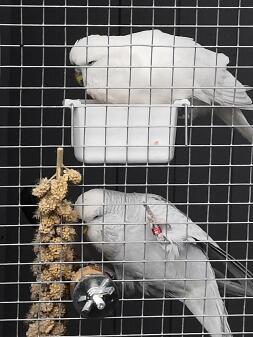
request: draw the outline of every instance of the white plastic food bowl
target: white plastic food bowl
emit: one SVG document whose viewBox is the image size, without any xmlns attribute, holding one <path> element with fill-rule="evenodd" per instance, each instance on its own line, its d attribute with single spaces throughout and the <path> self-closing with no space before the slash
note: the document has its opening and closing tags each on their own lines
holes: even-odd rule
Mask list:
<svg viewBox="0 0 253 337">
<path fill-rule="evenodd" d="M 81 100 L 73 100 L 67 99 L 63 102 L 65 107 L 70 107 L 72 111 L 72 130 L 71 135 L 75 156 L 80 161 L 86 163 L 167 163 L 173 159 L 176 133 L 177 117 L 178 107 L 189 104 L 188 100 L 177 101 L 176 105 L 143 106 L 139 105 L 124 106 L 99 104 L 92 100 L 86 100 L 86 104 Z"/>
</svg>

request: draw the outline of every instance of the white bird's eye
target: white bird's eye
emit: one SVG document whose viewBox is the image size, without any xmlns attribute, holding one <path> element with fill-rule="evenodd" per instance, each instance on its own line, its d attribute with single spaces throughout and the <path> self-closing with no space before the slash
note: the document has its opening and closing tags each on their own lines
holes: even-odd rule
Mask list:
<svg viewBox="0 0 253 337">
<path fill-rule="evenodd" d="M 96 62 L 94 61 L 90 61 L 89 63 L 88 61 L 88 66 L 90 66 L 94 64 Z"/>
</svg>

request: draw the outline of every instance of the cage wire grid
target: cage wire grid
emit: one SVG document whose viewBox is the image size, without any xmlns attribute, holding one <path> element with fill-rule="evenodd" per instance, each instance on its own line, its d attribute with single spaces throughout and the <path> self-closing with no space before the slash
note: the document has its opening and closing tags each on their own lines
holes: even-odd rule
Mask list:
<svg viewBox="0 0 253 337">
<path fill-rule="evenodd" d="M 160 164 L 134 164 L 127 162 L 120 164 L 87 164 L 76 160 L 71 143 L 71 118 L 69 109 L 62 107 L 63 99 L 89 98 L 83 88 L 78 87 L 73 78 L 75 66 L 69 63 L 68 54 L 75 41 L 84 36 L 93 34 L 114 35 L 131 34 L 138 31 L 158 28 L 167 33 L 191 37 L 204 46 L 216 52 L 222 52 L 230 57 L 229 71 L 244 84 L 252 89 L 252 22 L 253 6 L 250 0 L 177 0 L 103 0 L 99 1 L 61 0 L 16 1 L 0 0 L 1 32 L 1 101 L 0 146 L 1 170 L 0 285 L 0 331 L 2 336 L 25 336 L 28 309 L 32 302 L 30 298 L 30 286 L 34 281 L 30 268 L 33 263 L 33 236 L 38 225 L 32 216 L 35 209 L 34 201 L 31 197 L 31 189 L 39 178 L 51 176 L 55 169 L 55 151 L 58 146 L 64 147 L 64 161 L 67 166 L 79 170 L 83 176 L 83 183 L 70 188 L 69 196 L 73 203 L 80 194 L 92 188 L 112 189 L 126 192 L 156 193 L 169 200 L 202 228 L 226 251 L 252 271 L 253 267 L 252 260 L 252 145 L 246 142 L 236 130 L 235 125 L 226 126 L 213 114 L 213 108 L 217 107 L 213 100 L 210 114 L 193 121 L 190 107 L 187 133 L 185 127 L 184 114 L 179 115 L 174 159 L 170 163 Z M 122 286 L 120 305 L 111 316 L 101 320 L 83 319 L 74 311 L 71 299 L 61 299 L 67 306 L 67 315 L 60 320 L 68 321 L 68 336 L 74 336 L 123 336 L 209 336 L 186 307 L 184 299 L 168 298 L 165 291 L 166 269 L 162 280 L 164 284 L 162 297 L 150 297 L 145 294 L 145 283 L 150 282 L 160 282 L 158 278 L 147 279 L 145 275 L 146 255 L 143 259 L 137 256 L 135 262 L 143 263 L 142 293 L 129 296 Z M 253 306 L 251 297 L 230 297 L 224 288 L 221 294 L 228 312 L 228 320 L 234 336 L 249 336 L 253 335 L 252 313 Z M 125 265 L 129 262 L 125 256 L 119 261 L 108 261 L 104 253 L 98 254 L 91 243 L 84 241 L 83 223 L 76 224 L 78 235 L 72 244 L 77 252 L 73 265 L 77 267 L 89 262 L 112 266 L 114 262 L 122 263 L 122 279 L 117 283 L 139 282 L 135 279 L 125 280 Z M 150 64 L 150 102 L 144 106 L 152 107 L 151 96 L 152 73 L 156 67 Z M 123 88 L 129 90 L 128 113 L 131 106 L 131 70 L 129 85 Z M 99 89 L 112 89 L 108 82 L 108 72 L 112 67 L 107 58 L 107 86 Z M 125 210 L 124 227 L 125 234 L 128 227 Z M 193 74 L 192 92 L 197 89 Z M 252 124 L 250 112 L 246 113 L 247 120 Z M 124 240 L 114 244 L 122 244 L 125 250 L 126 244 Z M 130 70 L 135 69 L 130 56 Z M 172 64 L 172 78 L 176 67 Z M 126 145 L 127 158 L 130 145 Z M 172 85 L 171 94 L 177 88 Z M 188 135 L 188 146 L 184 145 Z M 206 108 L 200 104 L 196 108 Z M 165 262 L 165 257 L 157 262 Z M 226 268 L 226 278 L 230 277 Z M 218 89 L 215 81 L 213 88 Z"/>
</svg>

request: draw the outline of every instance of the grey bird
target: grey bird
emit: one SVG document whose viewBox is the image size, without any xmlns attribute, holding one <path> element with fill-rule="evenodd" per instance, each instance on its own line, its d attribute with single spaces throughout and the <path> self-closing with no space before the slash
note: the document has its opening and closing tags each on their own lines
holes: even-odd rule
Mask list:
<svg viewBox="0 0 253 337">
<path fill-rule="evenodd" d="M 251 143 L 253 138 L 253 130 L 241 110 L 253 110 L 252 99 L 246 94 L 248 89 L 226 69 L 230 59 L 224 53 L 217 53 L 205 48 L 190 38 L 167 34 L 159 30 L 148 30 L 123 36 L 108 36 L 92 35 L 79 39 L 72 48 L 69 56 L 71 64 L 75 65 L 78 82 L 82 78 L 84 86 L 90 96 L 98 102 L 103 103 L 132 104 L 172 104 L 179 100 L 192 98 L 204 108 L 194 108 L 193 118 L 207 112 L 204 106 L 212 104 L 216 107 L 214 111 L 226 124 L 235 126 L 242 135 Z"/>
<path fill-rule="evenodd" d="M 88 226 L 87 233 L 88 238 L 99 252 L 103 252 L 105 258 L 113 264 L 117 279 L 129 281 L 127 290 L 129 294 L 136 291 L 143 291 L 143 287 L 146 294 L 157 297 L 163 296 L 176 298 L 185 304 L 212 337 L 231 337 L 232 335 L 227 319 L 227 312 L 220 295 L 217 282 L 222 285 L 226 284 L 227 291 L 234 295 L 241 296 L 253 296 L 253 288 L 252 279 L 246 282 L 245 277 L 253 278 L 251 274 L 247 271 L 244 266 L 230 256 L 217 245 L 207 233 L 169 202 L 157 195 L 150 194 L 130 193 L 99 189 L 93 189 L 79 196 L 76 202 L 75 207 L 81 218 Z M 220 260 L 227 265 L 228 270 L 236 279 L 217 279 L 215 275 L 216 271 L 212 266 L 209 260 Z M 216 270 L 220 278 L 222 272 Z"/>
</svg>

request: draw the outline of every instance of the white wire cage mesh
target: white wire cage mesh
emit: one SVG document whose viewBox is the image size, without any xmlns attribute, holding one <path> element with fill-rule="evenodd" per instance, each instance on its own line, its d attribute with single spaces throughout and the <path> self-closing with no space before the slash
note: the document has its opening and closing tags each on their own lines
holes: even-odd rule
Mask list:
<svg viewBox="0 0 253 337">
<path fill-rule="evenodd" d="M 119 164 L 86 164 L 75 159 L 71 143 L 71 120 L 69 110 L 62 107 L 62 101 L 67 98 L 77 98 L 88 99 L 84 89 L 77 86 L 73 78 L 74 66 L 69 63 L 68 54 L 75 41 L 84 36 L 93 34 L 110 35 L 123 35 L 156 28 L 171 34 L 191 37 L 204 46 L 216 52 L 222 52 L 230 57 L 229 71 L 243 83 L 252 86 L 252 5 L 250 0 L 192 0 L 185 1 L 169 0 L 114 0 L 88 1 L 72 0 L 6 1 L 2 0 L 0 4 L 1 30 L 1 189 L 1 216 L 0 329 L 2 336 L 25 336 L 26 315 L 31 303 L 29 288 L 34 279 L 30 270 L 33 259 L 33 236 L 37 225 L 32 216 L 35 201 L 30 198 L 30 189 L 39 178 L 52 175 L 55 159 L 55 148 L 60 145 L 64 148 L 66 164 L 80 171 L 84 177 L 83 183 L 70 190 L 71 201 L 75 201 L 80 193 L 96 187 L 127 192 L 155 193 L 169 200 L 195 222 L 199 224 L 227 253 L 232 255 L 248 269 L 253 271 L 251 242 L 252 238 L 251 225 L 252 146 L 243 139 L 233 125 L 225 125 L 213 114 L 213 110 L 203 117 L 193 121 L 191 116 L 188 122 L 188 145 L 185 147 L 185 120 L 178 118 L 177 133 L 174 159 L 169 163 L 131 164 L 127 162 Z M 169 297 L 164 293 L 159 297 L 150 297 L 143 293 L 129 296 L 123 291 L 119 307 L 112 316 L 100 321 L 80 318 L 73 308 L 71 299 L 61 299 L 67 304 L 68 312 L 62 320 L 68 321 L 68 336 L 88 335 L 179 336 L 200 336 L 208 334 L 188 310 L 185 303 Z M 220 293 L 226 305 L 230 327 L 234 336 L 249 336 L 253 335 L 252 314 L 252 300 L 249 296 L 228 297 L 225 289 Z M 86 262 L 108 264 L 106 256 L 97 254 L 92 244 L 83 240 L 83 227 L 80 223 L 76 240 L 73 244 L 76 251 L 75 268 Z M 250 124 L 252 120 L 250 111 L 245 113 Z M 144 288 L 146 280 L 144 272 L 142 283 Z M 122 266 L 126 264 L 126 259 L 122 259 Z M 120 281 L 127 282 L 123 275 Z"/>
</svg>

